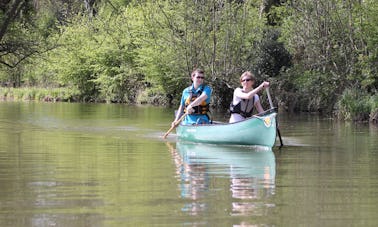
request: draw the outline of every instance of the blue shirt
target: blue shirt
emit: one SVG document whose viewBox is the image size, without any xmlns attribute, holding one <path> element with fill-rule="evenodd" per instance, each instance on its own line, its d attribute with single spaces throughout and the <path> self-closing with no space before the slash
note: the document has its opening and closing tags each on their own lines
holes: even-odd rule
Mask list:
<svg viewBox="0 0 378 227">
<path fill-rule="evenodd" d="M 181 100 L 181 104 L 184 108 L 185 106 L 185 101 L 190 97 L 191 93 L 194 95 L 198 95 L 202 92 L 201 91 L 207 95 L 206 103 L 208 104 L 210 103 L 212 90 L 209 86 L 203 84 L 196 89 L 195 90 L 193 85 L 190 86 L 185 89 L 184 90 L 182 94 Z M 205 114 L 190 114 L 185 117 L 185 118 L 182 122 L 182 124 L 186 125 L 191 124 L 198 124 L 209 123 L 209 119 L 207 115 Z"/>
</svg>

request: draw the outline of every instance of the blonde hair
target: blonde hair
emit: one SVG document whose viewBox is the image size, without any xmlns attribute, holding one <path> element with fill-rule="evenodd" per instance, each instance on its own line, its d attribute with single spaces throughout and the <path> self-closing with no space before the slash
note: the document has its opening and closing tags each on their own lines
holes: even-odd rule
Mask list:
<svg viewBox="0 0 378 227">
<path fill-rule="evenodd" d="M 248 77 L 255 83 L 256 81 L 256 79 L 253 73 L 249 71 L 247 71 L 243 73 L 240 77 L 240 82 L 242 82 L 242 79 L 247 76 Z"/>
</svg>

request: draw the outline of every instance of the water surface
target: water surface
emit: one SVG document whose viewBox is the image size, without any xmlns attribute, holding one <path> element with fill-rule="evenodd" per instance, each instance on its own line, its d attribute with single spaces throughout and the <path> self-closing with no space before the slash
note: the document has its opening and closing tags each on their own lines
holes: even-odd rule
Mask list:
<svg viewBox="0 0 378 227">
<path fill-rule="evenodd" d="M 378 210 L 378 126 L 366 124 L 341 123 L 333 120 L 307 115 L 290 117 L 283 114 L 279 115 L 280 129 L 285 145 L 282 149 L 275 148 L 220 146 L 177 142 L 173 132 L 166 141 L 160 137 L 169 129 L 173 110 L 159 107 L 95 104 L 59 103 L 15 103 L 2 102 L 0 106 L 0 226 L 199 226 L 376 226 L 378 222 L 376 214 Z"/>
</svg>

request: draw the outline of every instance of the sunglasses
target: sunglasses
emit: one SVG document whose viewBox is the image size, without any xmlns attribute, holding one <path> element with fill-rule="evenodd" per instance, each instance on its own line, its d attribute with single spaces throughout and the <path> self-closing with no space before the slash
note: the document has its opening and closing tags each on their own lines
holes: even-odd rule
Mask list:
<svg viewBox="0 0 378 227">
<path fill-rule="evenodd" d="M 204 79 L 204 77 L 202 76 L 196 76 L 197 79 Z"/>
<path fill-rule="evenodd" d="M 241 80 L 241 82 L 251 81 L 253 79 L 243 79 L 245 80 Z"/>
</svg>

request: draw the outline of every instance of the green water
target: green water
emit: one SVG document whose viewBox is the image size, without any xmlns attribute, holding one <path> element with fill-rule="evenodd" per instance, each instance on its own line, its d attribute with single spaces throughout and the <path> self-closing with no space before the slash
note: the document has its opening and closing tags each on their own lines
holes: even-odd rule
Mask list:
<svg viewBox="0 0 378 227">
<path fill-rule="evenodd" d="M 378 127 L 370 125 L 357 125 L 309 116 L 279 116 L 280 127 L 285 145 L 280 151 L 276 146 L 272 149 L 244 147 L 227 147 L 196 144 L 176 143 L 174 132 L 165 141 L 161 137 L 169 128 L 172 117 L 172 109 L 156 107 L 96 104 L 50 103 L 12 103 L 2 102 L 0 106 L 0 226 L 225 226 L 378 226 Z"/>
</svg>

